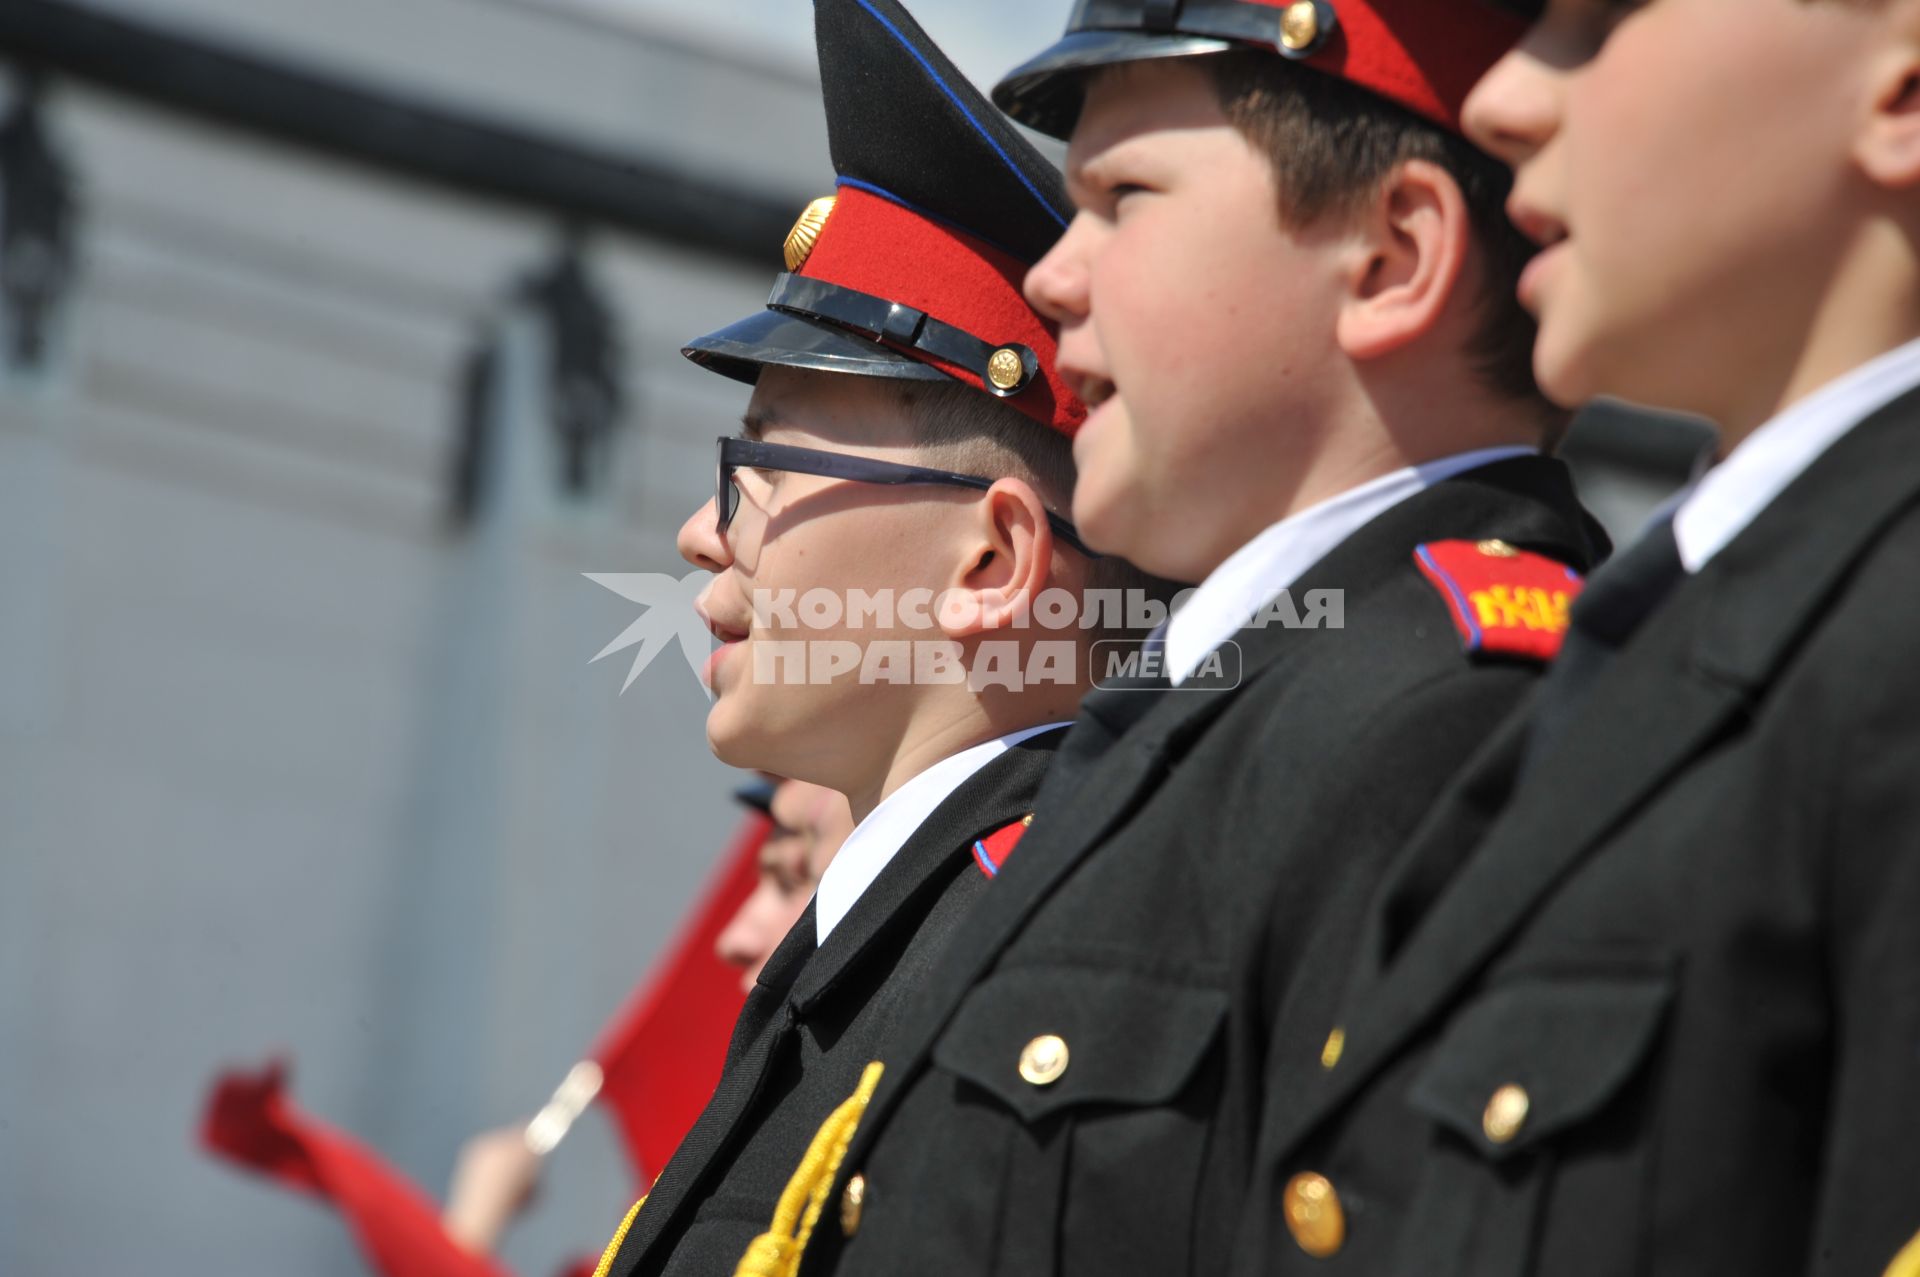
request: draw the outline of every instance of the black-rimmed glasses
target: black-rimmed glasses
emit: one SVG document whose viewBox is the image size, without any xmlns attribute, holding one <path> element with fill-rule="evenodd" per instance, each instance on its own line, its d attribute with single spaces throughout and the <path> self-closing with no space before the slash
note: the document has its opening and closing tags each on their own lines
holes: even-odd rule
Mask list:
<svg viewBox="0 0 1920 1277">
<path fill-rule="evenodd" d="M 963 487 L 983 491 L 990 489 L 995 480 L 960 473 L 884 461 L 868 457 L 732 437 L 719 437 L 715 504 L 718 530 L 725 532 L 738 508 L 739 494 L 733 482 L 734 470 L 744 467 L 814 475 L 857 482 L 896 486 L 920 484 Z M 1074 549 L 1090 557 L 1100 557 L 1083 543 L 1070 521 L 1049 511 L 1046 517 L 1055 534 Z"/>
</svg>

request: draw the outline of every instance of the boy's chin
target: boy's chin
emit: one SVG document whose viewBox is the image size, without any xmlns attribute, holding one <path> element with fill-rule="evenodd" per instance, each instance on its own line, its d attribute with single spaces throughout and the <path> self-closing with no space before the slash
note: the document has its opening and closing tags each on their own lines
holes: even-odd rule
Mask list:
<svg viewBox="0 0 1920 1277">
<path fill-rule="evenodd" d="M 1128 545 L 1136 521 L 1128 517 L 1130 509 L 1137 509 L 1137 503 L 1129 502 L 1126 495 L 1126 485 L 1110 473 L 1082 473 L 1074 492 L 1070 508 L 1075 528 L 1086 543 L 1100 553 L 1130 558 Z"/>
<path fill-rule="evenodd" d="M 1533 364 L 1535 381 L 1546 398 L 1558 406 L 1574 411 L 1602 394 L 1625 397 L 1621 388 L 1602 385 L 1590 344 L 1574 340 L 1571 333 L 1549 328 L 1543 324 L 1534 349 Z"/>
<path fill-rule="evenodd" d="M 1140 512 L 1148 507 L 1148 501 L 1117 486 L 1109 490 L 1089 490 L 1084 501 L 1085 516 L 1080 515 L 1083 505 L 1078 490 L 1074 507 L 1076 528 L 1089 547 L 1101 554 L 1122 558 L 1143 571 L 1172 579 L 1182 579 L 1184 565 L 1166 559 L 1167 547 L 1178 543 L 1178 537 L 1165 528 L 1152 525 Z"/>
<path fill-rule="evenodd" d="M 811 769 L 818 761 L 822 735 L 820 721 L 840 721 L 840 717 L 823 711 L 819 714 L 785 702 L 780 696 L 744 697 L 737 691 L 720 695 L 710 708 L 705 726 L 708 748 L 717 760 L 731 767 L 795 779 L 812 780 Z"/>
<path fill-rule="evenodd" d="M 768 764 L 766 755 L 770 752 L 760 733 L 752 731 L 740 711 L 740 707 L 723 694 L 716 698 L 709 711 L 706 724 L 706 734 L 710 752 L 720 761 L 737 768 L 783 774 Z"/>
</svg>

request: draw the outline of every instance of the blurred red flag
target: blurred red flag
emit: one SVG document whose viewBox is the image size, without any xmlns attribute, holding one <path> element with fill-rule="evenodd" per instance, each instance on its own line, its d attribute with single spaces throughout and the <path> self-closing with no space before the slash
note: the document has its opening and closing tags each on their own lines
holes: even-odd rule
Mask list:
<svg viewBox="0 0 1920 1277">
<path fill-rule="evenodd" d="M 310 1192 L 332 1203 L 348 1221 L 372 1267 L 389 1277 L 509 1277 L 506 1270 L 455 1245 L 441 1229 L 437 1204 L 365 1146 L 300 1112 L 285 1094 L 286 1062 L 274 1060 L 258 1073 L 229 1072 L 218 1079 L 202 1126 L 202 1140 L 209 1149 L 294 1188 Z"/>
<path fill-rule="evenodd" d="M 589 1056 L 604 1072 L 598 1101 L 607 1107 L 624 1139 L 640 1185 L 650 1184 L 703 1110 L 719 1081 L 731 1032 L 744 1002 L 740 971 L 719 959 L 715 947 L 717 938 L 757 884 L 759 850 L 772 826 L 767 816 L 752 811 L 743 822 L 696 909 L 649 976 L 604 1030 Z"/>
<path fill-rule="evenodd" d="M 693 912 L 649 976 L 603 1033 L 589 1057 L 600 1066 L 604 1079 L 597 1098 L 609 1107 L 642 1183 L 661 1168 L 700 1114 L 718 1081 L 731 1029 L 744 1000 L 738 971 L 718 959 L 714 942 L 757 883 L 759 850 L 772 826 L 767 816 L 755 811 L 743 822 Z M 257 1072 L 230 1071 L 217 1077 L 203 1120 L 201 1142 L 217 1155 L 331 1203 L 345 1217 L 370 1265 L 384 1277 L 512 1277 L 507 1270 L 456 1245 L 442 1230 L 438 1204 L 365 1145 L 301 1112 L 286 1094 L 287 1065 L 276 1059 Z"/>
</svg>

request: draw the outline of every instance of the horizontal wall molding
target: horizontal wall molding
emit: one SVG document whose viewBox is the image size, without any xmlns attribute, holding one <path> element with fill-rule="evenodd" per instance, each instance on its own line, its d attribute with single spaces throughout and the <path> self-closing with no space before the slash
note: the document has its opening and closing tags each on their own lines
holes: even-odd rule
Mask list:
<svg viewBox="0 0 1920 1277">
<path fill-rule="evenodd" d="M 0 6 L 0 55 L 23 69 L 86 81 L 193 116 L 469 194 L 758 262 L 768 260 L 768 245 L 781 243 L 803 196 L 733 184 L 649 157 L 619 154 L 301 66 L 63 0 L 9 0 Z"/>
</svg>

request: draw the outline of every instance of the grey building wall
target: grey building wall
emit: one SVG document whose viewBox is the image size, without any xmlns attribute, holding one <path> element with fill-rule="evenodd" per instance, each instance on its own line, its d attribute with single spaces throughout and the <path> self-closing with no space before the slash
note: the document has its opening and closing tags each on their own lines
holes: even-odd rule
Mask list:
<svg viewBox="0 0 1920 1277">
<path fill-rule="evenodd" d="M 193 1131 L 214 1069 L 288 1053 L 300 1103 L 376 1145 L 431 1192 L 441 1190 L 462 1137 L 536 1108 L 625 994 L 679 917 L 736 817 L 702 735 L 705 697 L 676 655 L 619 695 L 625 658 L 587 664 L 637 609 L 581 577 L 584 571 L 684 571 L 672 534 L 711 486 L 711 440 L 739 415 L 745 392 L 680 360 L 680 341 L 760 306 L 779 248 L 749 262 L 616 231 L 589 233 L 586 266 L 620 318 L 626 411 L 604 487 L 584 501 L 564 494 L 544 392 L 543 325 L 510 293 L 557 251 L 557 219 L 285 145 L 241 127 L 188 118 L 54 73 L 44 103 L 50 136 L 82 183 L 82 263 L 51 366 L 0 380 L 0 1273 L 22 1277 L 137 1268 L 153 1274 L 362 1272 L 338 1219 L 199 1153 Z M 701 50 L 533 9 L 470 4 L 153 3 L 123 6 L 185 33 L 230 41 L 605 150 L 744 173 L 799 206 L 829 172 L 810 69 Z M 633 1187 L 609 1130 L 590 1118 L 555 1158 L 544 1202 L 508 1244 L 507 1262 L 535 1274 L 606 1239 Z M 478 522 L 450 526 L 448 474 L 465 360 L 487 333 L 501 341 L 500 451 Z"/>
</svg>

